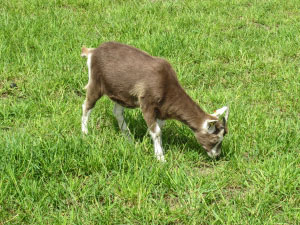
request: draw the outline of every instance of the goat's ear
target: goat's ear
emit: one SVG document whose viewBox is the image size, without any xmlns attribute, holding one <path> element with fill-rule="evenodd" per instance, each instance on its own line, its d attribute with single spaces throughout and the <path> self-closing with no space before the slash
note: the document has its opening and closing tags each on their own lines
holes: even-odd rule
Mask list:
<svg viewBox="0 0 300 225">
<path fill-rule="evenodd" d="M 203 127 L 203 129 L 207 132 L 211 134 L 216 130 L 216 129 L 215 125 L 218 120 L 214 120 L 208 119 L 204 122 Z"/>
<path fill-rule="evenodd" d="M 218 118 L 224 114 L 225 113 L 224 119 L 226 120 L 224 121 L 227 121 L 229 116 L 229 107 L 227 106 L 225 106 L 217 110 L 212 114 L 211 115 L 216 117 Z"/>
</svg>

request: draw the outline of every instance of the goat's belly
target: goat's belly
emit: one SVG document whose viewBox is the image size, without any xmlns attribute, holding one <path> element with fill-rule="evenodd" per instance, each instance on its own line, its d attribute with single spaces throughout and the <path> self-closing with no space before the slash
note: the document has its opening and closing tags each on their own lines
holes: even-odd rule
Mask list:
<svg viewBox="0 0 300 225">
<path fill-rule="evenodd" d="M 112 95 L 108 95 L 109 98 L 113 101 L 124 107 L 129 108 L 134 108 L 139 107 L 138 99 L 136 98 L 126 98 Z"/>
</svg>

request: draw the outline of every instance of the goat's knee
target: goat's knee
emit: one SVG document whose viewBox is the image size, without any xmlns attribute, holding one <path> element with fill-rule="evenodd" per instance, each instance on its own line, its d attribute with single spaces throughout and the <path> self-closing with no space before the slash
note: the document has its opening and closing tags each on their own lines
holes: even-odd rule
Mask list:
<svg viewBox="0 0 300 225">
<path fill-rule="evenodd" d="M 159 123 L 155 123 L 150 129 L 150 134 L 153 139 L 158 138 L 161 136 L 161 130 L 158 124 Z"/>
</svg>

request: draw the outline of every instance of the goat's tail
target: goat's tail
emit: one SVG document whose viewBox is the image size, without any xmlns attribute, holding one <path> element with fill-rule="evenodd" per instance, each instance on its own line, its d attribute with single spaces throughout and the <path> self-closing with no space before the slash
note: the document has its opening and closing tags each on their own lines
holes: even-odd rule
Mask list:
<svg viewBox="0 0 300 225">
<path fill-rule="evenodd" d="M 88 84 L 83 88 L 86 89 L 87 89 L 89 85 L 90 81 L 91 71 L 91 59 L 92 53 L 94 49 L 95 48 L 87 48 L 84 46 L 83 45 L 81 52 L 81 56 L 83 57 L 87 57 L 88 59 L 87 63 L 89 72 L 89 79 Z"/>
<path fill-rule="evenodd" d="M 88 57 L 88 55 L 90 52 L 91 54 L 94 49 L 95 48 L 87 48 L 84 46 L 83 45 L 81 52 L 81 56 L 84 57 Z"/>
<path fill-rule="evenodd" d="M 84 46 L 83 45 L 81 52 L 81 56 L 83 57 L 87 57 L 89 52 L 89 49 Z"/>
</svg>

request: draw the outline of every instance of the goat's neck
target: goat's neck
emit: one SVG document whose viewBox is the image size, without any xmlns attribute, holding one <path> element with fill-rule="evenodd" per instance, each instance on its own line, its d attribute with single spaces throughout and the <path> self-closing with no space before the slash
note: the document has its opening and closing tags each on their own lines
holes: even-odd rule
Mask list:
<svg viewBox="0 0 300 225">
<path fill-rule="evenodd" d="M 203 122 L 207 116 L 207 114 L 199 107 L 197 103 L 193 101 L 189 95 L 183 90 L 182 89 L 174 102 L 173 107 L 173 113 L 174 113 L 172 117 L 184 123 L 190 127 L 193 131 L 199 131 L 202 127 Z"/>
</svg>

